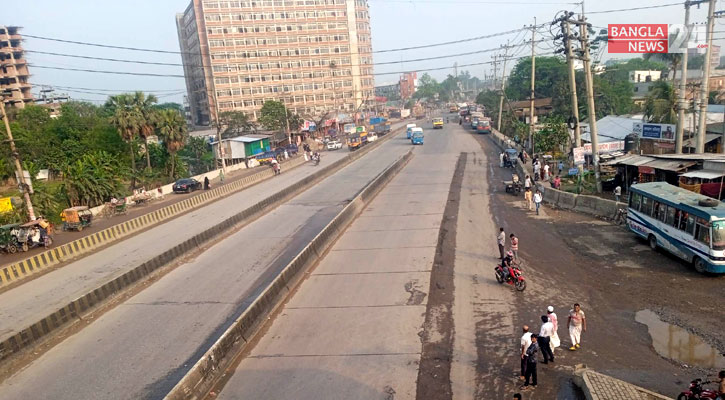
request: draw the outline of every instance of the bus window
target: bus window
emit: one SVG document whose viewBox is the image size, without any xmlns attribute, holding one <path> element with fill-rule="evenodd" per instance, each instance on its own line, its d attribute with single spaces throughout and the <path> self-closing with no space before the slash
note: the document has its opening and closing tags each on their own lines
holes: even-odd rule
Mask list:
<svg viewBox="0 0 725 400">
<path fill-rule="evenodd" d="M 716 250 L 725 250 L 725 220 L 720 221 L 714 221 L 712 224 L 712 248 Z"/>
<path fill-rule="evenodd" d="M 668 208 L 666 224 L 670 226 L 677 227 L 677 222 L 676 217 L 680 215 L 676 214 L 680 211 L 676 209 L 675 208 L 670 206 Z"/>
<path fill-rule="evenodd" d="M 687 230 L 687 226 L 689 214 L 687 212 L 681 211 L 680 210 L 679 228 L 680 230 L 685 231 Z"/>
<path fill-rule="evenodd" d="M 654 219 L 658 219 L 659 221 L 660 214 L 662 210 L 662 206 L 660 202 L 654 201 L 653 200 L 653 205 L 651 215 Z"/>
<path fill-rule="evenodd" d="M 642 196 L 642 198 L 640 210 L 644 215 L 650 215 L 652 210 L 652 205 L 653 201 L 649 198 L 646 196 Z"/>
<path fill-rule="evenodd" d="M 659 207 L 658 220 L 662 222 L 665 222 L 666 220 L 668 207 L 666 204 L 662 203 L 661 203 Z"/>
<path fill-rule="evenodd" d="M 695 217 L 691 215 L 688 215 L 687 221 L 686 232 L 690 234 L 693 234 L 695 225 Z"/>
<path fill-rule="evenodd" d="M 710 246 L 710 228 L 697 222 L 696 227 L 695 238 L 699 241 Z"/>
<path fill-rule="evenodd" d="M 640 201 L 642 196 L 638 193 L 634 192 L 632 192 L 630 196 L 630 200 L 629 207 L 633 209 L 639 211 L 640 207 Z"/>
</svg>

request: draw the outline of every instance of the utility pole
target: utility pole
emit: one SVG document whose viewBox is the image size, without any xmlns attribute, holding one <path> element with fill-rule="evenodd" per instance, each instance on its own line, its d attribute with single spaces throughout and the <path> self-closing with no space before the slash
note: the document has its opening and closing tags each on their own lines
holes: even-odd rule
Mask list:
<svg viewBox="0 0 725 400">
<path fill-rule="evenodd" d="M 682 53 L 681 66 L 681 78 L 679 84 L 678 107 L 678 119 L 676 129 L 675 152 L 677 154 L 681 154 L 682 150 L 684 134 L 685 116 L 685 111 L 687 107 L 686 93 L 687 77 L 688 49 L 685 49 L 684 53 Z M 703 0 L 694 2 L 687 0 L 684 5 L 685 7 L 685 21 L 684 25 L 686 30 L 686 34 L 685 43 L 688 43 L 690 34 L 690 26 L 689 22 L 690 14 L 690 7 L 695 3 L 700 4 Z"/>
<path fill-rule="evenodd" d="M 602 189 L 599 166 L 598 141 L 598 134 L 594 100 L 593 79 L 591 68 L 591 61 L 588 38 L 588 24 L 582 12 L 582 14 L 577 24 L 579 25 L 581 46 L 583 55 L 582 59 L 584 68 L 587 93 L 588 115 L 591 139 L 593 166 L 595 174 L 596 189 L 597 193 L 601 193 Z"/>
<path fill-rule="evenodd" d="M 2 115 L 9 144 L 10 144 L 11 154 L 13 158 L 21 189 L 22 189 L 24 200 L 27 208 L 29 220 L 32 221 L 36 219 L 35 216 L 34 211 L 30 197 L 30 188 L 25 179 L 24 172 L 21 165 L 20 157 L 15 145 L 6 111 L 5 112 L 4 99 L 1 93 L 0 96 L 0 111 Z"/>
<path fill-rule="evenodd" d="M 569 19 L 570 15 L 562 23 L 562 30 L 565 34 L 564 43 L 566 47 L 567 60 L 569 76 L 569 84 L 572 106 L 572 113 L 574 120 L 574 143 L 575 147 L 581 147 L 581 136 L 579 122 L 578 100 L 576 86 L 576 78 L 574 66 L 574 59 L 571 41 L 573 38 Z"/>
<path fill-rule="evenodd" d="M 706 126 L 710 69 L 710 64 L 712 41 L 714 22 L 714 11 L 716 0 L 709 0 L 707 27 L 707 46 L 703 68 L 703 73 L 702 84 L 700 90 L 700 110 L 696 149 L 696 153 L 704 153 Z"/>
<path fill-rule="evenodd" d="M 535 153 L 534 139 L 535 127 L 534 123 L 535 109 L 535 42 L 536 22 L 536 18 L 534 18 L 534 23 L 531 28 L 532 28 L 531 48 L 531 78 L 530 87 L 531 85 L 530 94 L 530 118 L 529 141 L 531 153 L 532 157 Z"/>
<path fill-rule="evenodd" d="M 502 72 L 501 75 L 501 81 L 500 90 L 501 90 L 499 102 L 499 109 L 497 123 L 497 129 L 500 133 L 501 130 L 502 118 L 502 112 L 504 97 L 505 83 L 505 79 L 506 63 L 508 55 L 508 44 L 509 44 L 508 40 L 505 49 Z"/>
</svg>

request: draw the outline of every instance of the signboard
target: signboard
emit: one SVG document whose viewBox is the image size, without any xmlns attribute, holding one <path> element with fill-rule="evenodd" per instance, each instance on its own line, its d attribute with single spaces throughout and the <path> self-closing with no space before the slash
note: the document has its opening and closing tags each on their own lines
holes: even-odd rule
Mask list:
<svg viewBox="0 0 725 400">
<path fill-rule="evenodd" d="M 570 176 L 574 176 L 578 174 L 579 173 L 579 169 L 577 168 L 570 168 L 568 171 L 568 175 Z"/>
<path fill-rule="evenodd" d="M 598 154 L 604 154 L 624 150 L 624 141 L 616 141 L 603 143 L 598 144 Z M 592 155 L 592 148 L 591 143 L 587 143 L 580 147 L 573 149 L 574 160 L 576 165 L 584 164 L 584 155 Z"/>
<path fill-rule="evenodd" d="M 585 148 L 583 147 L 577 147 L 573 149 L 573 153 L 574 163 L 576 165 L 583 165 L 585 162 Z M 590 148 L 590 155 L 591 153 L 591 146 Z"/>
<path fill-rule="evenodd" d="M 675 141 L 675 125 L 669 124 L 633 123 L 633 132 L 641 138 L 646 139 L 668 140 Z"/>
<path fill-rule="evenodd" d="M 12 202 L 11 201 L 11 197 L 2 197 L 4 198 L 0 198 L 0 213 L 2 213 L 9 212 L 13 210 Z"/>
</svg>

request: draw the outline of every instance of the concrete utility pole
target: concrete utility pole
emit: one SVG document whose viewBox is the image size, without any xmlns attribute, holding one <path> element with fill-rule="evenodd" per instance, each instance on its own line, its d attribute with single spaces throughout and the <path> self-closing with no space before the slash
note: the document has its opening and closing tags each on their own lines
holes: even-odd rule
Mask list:
<svg viewBox="0 0 725 400">
<path fill-rule="evenodd" d="M 533 156 L 535 152 L 534 140 L 535 126 L 534 120 L 535 114 L 534 109 L 535 111 L 535 42 L 536 22 L 536 18 L 534 18 L 534 23 L 532 26 L 531 51 L 531 79 L 530 86 L 531 84 L 530 95 L 530 119 L 529 140 L 531 155 Z"/>
<path fill-rule="evenodd" d="M 579 123 L 579 119 L 578 100 L 576 86 L 576 78 L 574 66 L 574 60 L 571 42 L 573 38 L 571 30 L 571 26 L 568 18 L 562 22 L 562 31 L 565 32 L 565 41 L 569 78 L 569 83 L 572 106 L 572 114 L 575 120 L 574 133 L 574 141 L 575 147 L 581 147 L 581 135 Z"/>
<path fill-rule="evenodd" d="M 20 157 L 15 145 L 14 138 L 13 138 L 9 122 L 5 109 L 3 96 L 0 93 L 0 111 L 2 115 L 9 144 L 10 144 L 11 154 L 13 158 L 20 185 L 22 189 L 24 200 L 27 208 L 29 220 L 31 221 L 35 220 L 35 216 L 34 211 L 30 197 L 30 188 L 25 179 L 24 172 L 21 165 Z"/>
<path fill-rule="evenodd" d="M 702 84 L 700 90 L 700 111 L 696 147 L 696 153 L 704 153 L 707 113 L 708 97 L 710 70 L 710 64 L 712 41 L 714 22 L 714 11 L 716 0 L 709 0 L 707 27 L 707 46 L 703 68 L 703 73 Z"/>
<path fill-rule="evenodd" d="M 583 55 L 582 62 L 583 60 L 587 93 L 588 115 L 591 139 L 593 166 L 595 174 L 596 189 L 597 193 L 601 193 L 602 189 L 599 165 L 598 142 L 598 133 L 596 121 L 596 117 L 593 86 L 593 78 L 591 68 L 591 62 L 588 38 L 588 25 L 583 13 L 578 23 L 580 31 L 580 38 Z"/>
<path fill-rule="evenodd" d="M 677 154 L 681 154 L 684 136 L 685 115 L 685 111 L 687 107 L 686 93 L 687 77 L 688 51 L 687 50 L 682 54 L 681 65 L 681 79 L 679 83 L 678 108 L 678 119 L 676 129 L 675 152 Z M 691 5 L 703 2 L 703 0 L 694 2 L 689 0 L 684 3 L 685 9 L 685 22 L 684 22 L 686 33 L 685 43 L 689 42 L 690 32 L 690 26 L 689 22 Z"/>
<path fill-rule="evenodd" d="M 508 47 L 509 43 L 508 40 L 505 49 L 502 72 L 501 75 L 501 81 L 500 90 L 501 90 L 499 102 L 497 125 L 497 129 L 500 133 L 501 130 L 502 118 L 502 111 L 504 98 L 505 82 L 505 77 L 506 65 L 508 54 Z"/>
</svg>

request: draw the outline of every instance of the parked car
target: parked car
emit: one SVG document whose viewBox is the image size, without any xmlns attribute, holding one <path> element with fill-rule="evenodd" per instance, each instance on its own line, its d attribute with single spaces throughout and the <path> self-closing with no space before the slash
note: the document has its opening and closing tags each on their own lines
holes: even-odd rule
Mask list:
<svg viewBox="0 0 725 400">
<path fill-rule="evenodd" d="M 334 150 L 341 149 L 343 146 L 342 142 L 341 142 L 338 140 L 331 140 L 327 142 L 326 146 L 327 150 Z"/>
<path fill-rule="evenodd" d="M 200 190 L 202 187 L 202 183 L 192 178 L 183 178 L 176 181 L 173 186 L 172 189 L 174 193 L 190 193 L 196 190 Z"/>
</svg>

